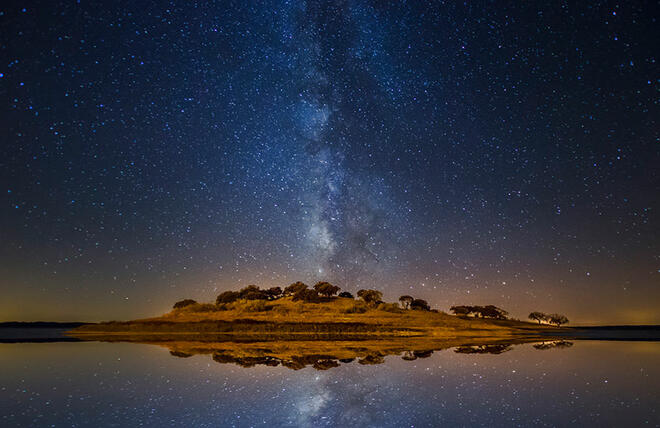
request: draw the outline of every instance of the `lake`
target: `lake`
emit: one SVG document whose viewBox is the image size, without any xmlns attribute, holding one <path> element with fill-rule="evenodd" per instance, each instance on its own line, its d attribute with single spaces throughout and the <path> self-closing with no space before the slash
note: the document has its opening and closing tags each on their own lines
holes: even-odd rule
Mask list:
<svg viewBox="0 0 660 428">
<path fill-rule="evenodd" d="M 297 344 L 273 357 L 262 356 L 272 351 L 256 345 L 243 352 L 241 344 L 157 344 L 92 342 L 0 343 L 0 426 L 235 426 L 239 427 L 262 426 L 396 426 L 435 427 L 444 425 L 465 426 L 660 426 L 660 341 L 621 341 L 576 340 L 526 343 L 454 346 L 439 350 L 391 351 L 374 354 L 372 348 L 338 345 L 337 352 L 356 352 L 356 359 L 347 354 L 306 356 L 296 366 L 290 352 L 304 354 Z"/>
</svg>

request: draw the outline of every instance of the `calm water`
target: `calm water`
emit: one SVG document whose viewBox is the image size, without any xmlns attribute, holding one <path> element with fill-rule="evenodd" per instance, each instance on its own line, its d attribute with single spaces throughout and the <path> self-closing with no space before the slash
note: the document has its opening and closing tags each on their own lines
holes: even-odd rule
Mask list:
<svg viewBox="0 0 660 428">
<path fill-rule="evenodd" d="M 184 358 L 173 356 L 167 347 L 146 344 L 86 342 L 47 343 L 0 343 L 0 426 L 282 426 L 398 426 L 432 427 L 445 425 L 470 426 L 660 426 L 660 342 L 634 342 L 574 341 L 572 346 L 535 346 L 530 343 L 497 350 L 499 354 L 482 353 L 484 348 L 472 348 L 478 353 L 458 353 L 455 348 L 422 354 L 411 362 L 394 355 L 386 356 L 382 364 L 362 364 L 355 360 L 327 370 L 317 370 L 310 366 L 299 370 L 261 364 L 248 368 L 232 363 L 215 362 L 210 354 L 198 354 Z"/>
</svg>

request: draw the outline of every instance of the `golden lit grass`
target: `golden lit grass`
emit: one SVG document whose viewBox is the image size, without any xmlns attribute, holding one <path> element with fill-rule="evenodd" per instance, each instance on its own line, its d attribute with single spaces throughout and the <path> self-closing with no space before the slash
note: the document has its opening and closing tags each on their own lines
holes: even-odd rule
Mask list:
<svg viewBox="0 0 660 428">
<path fill-rule="evenodd" d="M 211 308 L 217 305 L 208 305 L 200 304 L 174 310 L 160 317 L 152 318 L 148 320 L 174 320 L 180 322 L 190 322 L 208 320 L 222 320 L 229 321 L 246 318 L 274 322 L 307 322 L 326 323 L 359 322 L 373 324 L 397 324 L 406 319 L 406 324 L 414 324 L 427 326 L 431 323 L 438 323 L 445 324 L 458 319 L 443 313 L 403 310 L 390 312 L 371 307 L 358 300 L 343 298 L 338 298 L 319 303 L 312 303 L 294 302 L 291 297 L 287 297 L 272 301 L 249 301 L 241 300 L 226 305 L 228 310 L 216 310 Z M 351 312 L 355 310 L 364 310 L 364 313 Z"/>
<path fill-rule="evenodd" d="M 431 337 L 480 336 L 511 336 L 527 335 L 551 328 L 518 321 L 501 321 L 458 317 L 439 312 L 398 309 L 395 304 L 387 304 L 376 307 L 367 305 L 362 301 L 346 298 L 334 298 L 318 303 L 294 302 L 290 296 L 272 301 L 254 300 L 249 301 L 243 300 L 221 305 L 209 304 L 197 304 L 174 310 L 159 317 L 138 320 L 126 323 L 87 325 L 74 330 L 75 334 L 106 332 L 119 333 L 134 333 L 147 332 L 169 334 L 178 332 L 208 334 L 216 332 L 242 334 L 276 332 L 299 334 L 307 332 L 361 334 L 378 333 L 393 336 L 417 336 L 422 335 Z M 261 322 L 252 326 L 250 322 Z"/>
</svg>

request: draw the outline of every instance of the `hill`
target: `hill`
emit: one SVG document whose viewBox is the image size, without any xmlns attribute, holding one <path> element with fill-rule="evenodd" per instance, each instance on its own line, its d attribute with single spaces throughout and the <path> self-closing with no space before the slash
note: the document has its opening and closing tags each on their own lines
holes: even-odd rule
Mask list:
<svg viewBox="0 0 660 428">
<path fill-rule="evenodd" d="M 225 304 L 198 303 L 194 302 L 175 309 L 161 316 L 125 322 L 112 322 L 84 325 L 72 330 L 72 335 L 125 334 L 211 334 L 218 333 L 240 335 L 263 334 L 300 334 L 335 335 L 339 334 L 411 337 L 419 336 L 434 337 L 514 337 L 544 335 L 561 331 L 554 327 L 510 320 L 467 317 L 459 317 L 436 311 L 404 309 L 393 303 L 374 302 L 370 303 L 348 297 L 332 297 L 322 298 L 317 302 L 297 301 L 294 295 L 270 300 L 255 300 L 239 299 Z"/>
</svg>

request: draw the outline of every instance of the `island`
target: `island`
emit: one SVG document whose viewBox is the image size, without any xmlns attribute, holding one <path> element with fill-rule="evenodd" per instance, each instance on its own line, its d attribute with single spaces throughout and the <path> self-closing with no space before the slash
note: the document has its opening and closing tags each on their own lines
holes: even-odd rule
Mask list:
<svg viewBox="0 0 660 428">
<path fill-rule="evenodd" d="M 299 281 L 284 288 L 276 287 L 265 289 L 250 285 L 239 290 L 222 292 L 213 303 L 199 303 L 191 298 L 176 302 L 170 312 L 158 317 L 124 321 L 115 321 L 82 325 L 70 331 L 70 335 L 78 337 L 102 336 L 117 337 L 172 335 L 203 336 L 216 335 L 253 338 L 261 335 L 274 340 L 285 337 L 324 339 L 337 337 L 346 338 L 407 338 L 442 339 L 475 337 L 501 339 L 560 336 L 566 331 L 559 327 L 569 321 L 565 316 L 556 314 L 543 317 L 539 311 L 529 315 L 536 323 L 510 319 L 507 312 L 493 305 L 481 306 L 452 306 L 453 316 L 431 308 L 426 301 L 409 296 L 401 296 L 398 303 L 384 302 L 380 290 L 359 290 L 355 296 L 327 282 L 318 282 L 312 288 Z"/>
<path fill-rule="evenodd" d="M 407 295 L 401 296 L 396 303 L 383 301 L 383 294 L 377 290 L 360 290 L 355 295 L 327 282 L 318 282 L 312 287 L 298 281 L 284 288 L 276 287 L 264 289 L 251 285 L 236 291 L 226 291 L 218 295 L 215 302 L 201 303 L 189 298 L 175 302 L 171 311 L 161 316 L 130 321 L 115 321 L 81 325 L 68 332 L 68 336 L 84 341 L 129 342 L 156 345 L 166 348 L 173 357 L 186 358 L 196 355 L 208 355 L 217 363 L 238 365 L 242 367 L 280 366 L 295 370 L 311 367 L 317 370 L 327 370 L 354 361 L 364 365 L 381 364 L 387 356 L 400 356 L 403 360 L 411 361 L 431 356 L 434 352 L 452 349 L 454 353 L 481 355 L 505 353 L 518 345 L 529 344 L 536 350 L 565 349 L 574 345 L 570 340 L 608 339 L 617 340 L 657 340 L 660 331 L 657 326 L 563 327 L 568 321 L 567 316 L 533 311 L 527 316 L 531 322 L 512 319 L 506 311 L 494 305 L 455 305 L 450 308 L 450 314 L 434 309 L 424 300 Z"/>
</svg>

